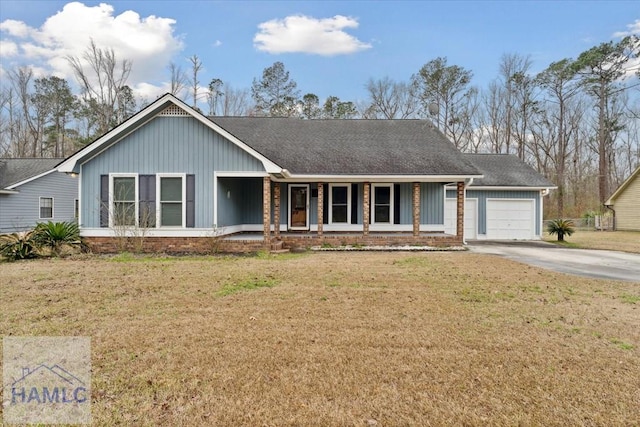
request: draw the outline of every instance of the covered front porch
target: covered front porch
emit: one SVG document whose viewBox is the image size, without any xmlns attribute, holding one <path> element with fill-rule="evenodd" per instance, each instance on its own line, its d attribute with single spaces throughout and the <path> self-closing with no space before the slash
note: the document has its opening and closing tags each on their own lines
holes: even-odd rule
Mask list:
<svg viewBox="0 0 640 427">
<path fill-rule="evenodd" d="M 465 181 L 456 182 L 457 211 L 455 234 L 445 232 L 443 214 L 444 182 L 314 182 L 288 182 L 265 175 L 262 179 L 262 231 L 258 232 L 258 224 L 229 225 L 222 223 L 218 226 L 221 231 L 221 246 L 237 250 L 241 244 L 248 248 L 261 245 L 262 249 L 275 250 L 286 248 L 306 248 L 316 246 L 397 246 L 402 245 L 425 246 L 450 246 L 463 244 L 463 218 Z M 239 177 L 227 178 L 221 177 L 218 183 L 218 192 L 224 195 L 217 205 L 219 211 L 229 210 L 228 204 L 234 200 L 230 189 L 243 189 L 242 201 L 231 209 L 238 212 L 256 211 L 247 205 L 257 202 L 258 179 L 254 177 L 243 185 L 238 184 L 244 179 Z"/>
</svg>

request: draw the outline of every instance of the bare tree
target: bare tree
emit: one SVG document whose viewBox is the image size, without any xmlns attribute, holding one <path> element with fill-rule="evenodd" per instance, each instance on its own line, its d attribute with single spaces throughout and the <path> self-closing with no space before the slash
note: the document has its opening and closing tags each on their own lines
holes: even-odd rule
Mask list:
<svg viewBox="0 0 640 427">
<path fill-rule="evenodd" d="M 388 77 L 377 80 L 371 79 L 367 82 L 366 87 L 369 97 L 367 106 L 363 115 L 367 118 L 388 119 L 404 119 L 412 117 L 417 114 L 418 108 L 418 104 L 415 95 L 415 87 L 410 84 L 402 82 L 397 82 Z"/>
<path fill-rule="evenodd" d="M 244 116 L 249 115 L 250 97 L 247 89 L 240 89 L 242 90 L 235 89 L 229 84 L 225 83 L 222 89 L 222 95 L 220 98 L 220 114 L 224 116 Z"/>
<path fill-rule="evenodd" d="M 192 106 L 194 109 L 198 109 L 197 105 L 198 99 L 199 84 L 198 75 L 202 68 L 202 63 L 197 55 L 193 55 L 189 60 L 191 64 L 191 75 L 190 82 L 192 94 Z"/>
<path fill-rule="evenodd" d="M 180 66 L 176 65 L 173 61 L 169 64 L 170 80 L 170 93 L 174 95 L 179 98 L 182 98 L 182 93 L 185 88 L 187 80 L 187 76 Z"/>
<path fill-rule="evenodd" d="M 125 59 L 119 61 L 112 48 L 99 48 L 92 39 L 89 46 L 81 57 L 68 56 L 67 59 L 82 90 L 81 96 L 84 106 L 84 116 L 89 122 L 89 132 L 94 128 L 93 135 L 100 135 L 105 133 L 112 127 L 118 124 L 117 113 L 121 90 L 125 86 L 131 71 L 132 63 Z"/>
</svg>

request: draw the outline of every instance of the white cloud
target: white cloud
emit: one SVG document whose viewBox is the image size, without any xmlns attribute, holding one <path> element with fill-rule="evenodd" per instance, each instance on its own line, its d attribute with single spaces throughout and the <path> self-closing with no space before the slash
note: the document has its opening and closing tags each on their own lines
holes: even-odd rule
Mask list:
<svg viewBox="0 0 640 427">
<path fill-rule="evenodd" d="M 637 19 L 633 24 L 629 24 L 626 26 L 628 29 L 627 31 L 623 31 L 615 32 L 613 35 L 614 38 L 621 38 L 632 35 L 640 35 L 640 19 Z"/>
<path fill-rule="evenodd" d="M 18 47 L 17 44 L 11 41 L 7 40 L 0 40 L 0 57 L 11 57 L 17 55 L 18 51 Z"/>
<path fill-rule="evenodd" d="M 307 53 L 327 56 L 349 54 L 371 48 L 371 44 L 362 42 L 355 37 L 345 32 L 346 29 L 359 27 L 358 21 L 352 18 L 338 15 L 331 18 L 319 19 L 301 15 L 287 17 L 281 20 L 276 19 L 259 24 L 259 31 L 253 39 L 255 47 L 259 50 L 274 54 L 283 53 Z"/>
<path fill-rule="evenodd" d="M 213 47 L 218 47 L 222 45 L 223 44 L 220 40 L 216 40 L 213 44 Z"/>
<path fill-rule="evenodd" d="M 2 47 L 16 45 L 18 50 L 11 57 L 20 65 L 26 63 L 39 65 L 47 68 L 51 74 L 71 79 L 73 74 L 66 58 L 70 56 L 81 58 L 92 40 L 100 49 L 113 49 L 118 60 L 128 60 L 133 63 L 128 85 L 135 87 L 143 81 L 161 79 L 168 63 L 175 54 L 183 48 L 182 40 L 173 34 L 173 27 L 176 21 L 172 19 L 153 16 L 142 17 L 131 9 L 115 16 L 113 6 L 104 3 L 90 7 L 78 2 L 73 2 L 65 5 L 63 9 L 47 19 L 40 28 L 31 28 L 21 21 L 7 20 L 0 22 L 0 29 L 3 33 Z"/>
</svg>

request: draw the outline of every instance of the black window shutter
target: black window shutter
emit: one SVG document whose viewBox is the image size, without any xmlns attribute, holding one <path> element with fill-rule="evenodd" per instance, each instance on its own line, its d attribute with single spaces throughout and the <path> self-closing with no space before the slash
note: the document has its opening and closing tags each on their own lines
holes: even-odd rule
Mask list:
<svg viewBox="0 0 640 427">
<path fill-rule="evenodd" d="M 323 222 L 324 224 L 328 224 L 328 219 L 329 215 L 328 214 L 329 209 L 331 209 L 331 206 L 329 206 L 329 195 L 330 187 L 328 183 L 324 183 L 323 196 L 323 204 L 324 208 L 323 211 Z"/>
<path fill-rule="evenodd" d="M 357 224 L 358 222 L 358 184 L 352 184 L 351 199 L 351 224 Z"/>
<path fill-rule="evenodd" d="M 394 224 L 400 224 L 400 185 L 398 184 L 394 184 Z"/>
<path fill-rule="evenodd" d="M 195 227 L 195 175 L 191 174 L 186 176 L 186 227 L 193 228 Z"/>
<path fill-rule="evenodd" d="M 100 227 L 109 227 L 109 208 L 110 210 L 109 201 L 109 175 L 100 175 Z"/>
<path fill-rule="evenodd" d="M 151 228 L 155 227 L 156 209 L 155 203 L 156 193 L 156 179 L 155 175 L 139 175 L 138 179 L 139 181 L 139 224 L 143 227 L 147 227 Z"/>
</svg>

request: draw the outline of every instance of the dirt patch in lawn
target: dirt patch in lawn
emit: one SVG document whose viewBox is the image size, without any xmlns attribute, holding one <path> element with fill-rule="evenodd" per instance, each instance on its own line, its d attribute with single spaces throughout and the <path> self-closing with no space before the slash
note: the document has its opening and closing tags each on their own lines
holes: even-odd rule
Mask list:
<svg viewBox="0 0 640 427">
<path fill-rule="evenodd" d="M 588 249 L 592 249 L 613 250 L 634 253 L 640 253 L 640 232 L 624 231 L 598 231 L 576 230 L 576 232 L 570 236 L 565 236 L 565 244 L 557 242 L 557 237 L 546 234 L 544 240 L 570 247 Z"/>
<path fill-rule="evenodd" d="M 95 425 L 328 425 L 444 425 L 630 425 L 639 420 L 640 380 L 640 290 L 637 284 L 586 279 L 554 273 L 499 258 L 469 253 L 315 253 L 260 257 L 168 258 L 95 258 L 87 260 L 44 260 L 0 265 L 0 333 L 4 335 L 80 335 L 92 338 L 92 416 Z"/>
</svg>

